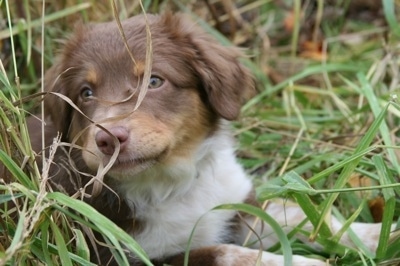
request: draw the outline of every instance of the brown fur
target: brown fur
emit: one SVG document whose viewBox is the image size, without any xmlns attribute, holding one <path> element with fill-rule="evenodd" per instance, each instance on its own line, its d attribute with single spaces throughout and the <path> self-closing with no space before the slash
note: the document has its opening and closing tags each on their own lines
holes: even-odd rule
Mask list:
<svg viewBox="0 0 400 266">
<path fill-rule="evenodd" d="M 241 54 L 236 48 L 222 47 L 186 18 L 168 14 L 163 16 L 148 16 L 149 24 L 152 34 L 153 55 L 152 72 L 166 79 L 161 89 L 149 89 L 138 110 L 132 112 L 138 97 L 137 90 L 142 83 L 146 46 L 146 33 L 144 29 L 144 20 L 142 16 L 133 17 L 122 23 L 129 46 L 135 58 L 136 64 L 129 57 L 115 22 L 79 27 L 71 38 L 66 42 L 65 47 L 52 68 L 46 73 L 45 82 L 46 90 L 51 93 L 45 98 L 45 110 L 52 122 L 53 134 L 55 130 L 61 132 L 64 141 L 82 146 L 82 152 L 76 149 L 69 151 L 75 158 L 76 168 L 94 174 L 101 162 L 106 165 L 111 157 L 98 152 L 98 137 L 110 141 L 108 135 L 122 126 L 129 134 L 129 139 L 135 140 L 125 147 L 121 143 L 119 159 L 109 173 L 113 177 L 113 181 L 106 177 L 105 182 L 112 188 L 115 181 L 124 177 L 123 159 L 132 164 L 133 159 L 142 161 L 146 160 L 164 164 L 177 164 L 180 158 L 190 156 L 198 144 L 215 131 L 219 124 L 219 117 L 231 120 L 238 116 L 242 103 L 254 91 L 254 83 L 248 70 L 236 60 Z M 103 189 L 100 194 L 87 201 L 93 206 L 127 231 L 133 234 L 141 230 L 141 220 L 130 218 L 132 214 L 126 203 L 107 189 Z M 70 195 L 76 191 L 75 179 L 63 178 L 65 171 L 58 171 L 54 180 L 57 185 L 62 185 Z M 94 97 L 85 100 L 80 94 L 86 87 L 92 89 Z M 110 260 L 110 253 L 100 247 L 101 263 Z M 201 254 L 200 266 L 204 261 L 204 252 L 199 251 L 190 255 L 193 259 L 190 265 L 195 265 L 197 254 Z M 69 98 L 75 106 L 71 105 L 57 94 L 62 94 Z M 137 182 L 160 182 L 155 176 L 153 180 L 145 180 Z M 170 261 L 180 261 L 178 256 Z M 101 123 L 101 128 L 92 123 Z M 89 182 L 87 177 L 81 183 Z M 114 142 L 112 151 L 118 144 Z"/>
</svg>

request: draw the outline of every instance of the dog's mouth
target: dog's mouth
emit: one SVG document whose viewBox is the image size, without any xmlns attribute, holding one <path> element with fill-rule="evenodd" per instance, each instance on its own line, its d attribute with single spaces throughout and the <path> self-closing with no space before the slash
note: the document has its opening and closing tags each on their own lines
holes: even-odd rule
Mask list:
<svg viewBox="0 0 400 266">
<path fill-rule="evenodd" d="M 156 162 L 157 161 L 156 158 L 147 158 L 127 159 L 121 159 L 117 158 L 115 162 L 112 165 L 111 169 L 116 170 L 134 168 L 142 166 L 140 165 L 145 165 L 152 162 Z"/>
<path fill-rule="evenodd" d="M 128 178 L 132 178 L 150 168 L 157 163 L 157 159 L 153 158 L 148 158 L 126 159 L 118 159 L 112 164 L 111 168 L 108 170 L 107 175 L 115 179 L 119 180 Z M 104 162 L 104 166 L 106 166 L 108 162 Z"/>
<path fill-rule="evenodd" d="M 110 170 L 110 172 L 124 172 L 134 170 L 135 172 L 139 172 L 142 170 L 144 170 L 157 163 L 165 157 L 167 153 L 167 148 L 160 153 L 156 155 L 150 155 L 146 157 L 136 157 L 138 158 L 127 156 L 118 156 L 114 163 L 113 161 Z M 111 158 L 107 158 L 105 163 L 109 163 Z"/>
</svg>

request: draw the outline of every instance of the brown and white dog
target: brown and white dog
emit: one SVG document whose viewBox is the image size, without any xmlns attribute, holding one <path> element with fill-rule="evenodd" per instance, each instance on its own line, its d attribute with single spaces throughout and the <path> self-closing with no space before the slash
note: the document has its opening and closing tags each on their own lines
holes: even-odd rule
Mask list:
<svg viewBox="0 0 400 266">
<path fill-rule="evenodd" d="M 55 160 L 58 164 L 52 174 L 52 183 L 70 194 L 78 191 L 90 180 L 83 173 L 96 174 L 99 168 L 111 166 L 104 177 L 104 186 L 99 194 L 86 201 L 130 234 L 143 248 L 155 264 L 181 265 L 191 232 L 200 219 L 192 237 L 189 265 L 255 265 L 260 255 L 262 265 L 283 265 L 283 256 L 240 246 L 250 230 L 239 220 L 235 211 L 210 211 L 213 207 L 228 203 L 254 202 L 252 183 L 236 160 L 233 141 L 230 133 L 228 121 L 237 118 L 243 101 L 254 91 L 254 81 L 249 71 L 237 59 L 242 55 L 237 48 L 221 46 L 187 18 L 182 15 L 160 15 L 147 15 L 153 51 L 151 56 L 152 64 L 150 78 L 144 81 L 146 64 L 146 22 L 143 15 L 133 17 L 122 22 L 126 43 L 121 36 L 116 22 L 89 25 L 78 29 L 67 42 L 56 62 L 46 75 L 45 84 L 48 91 L 53 93 L 44 99 L 48 118 L 48 139 L 54 137 L 57 131 L 61 132 L 63 141 L 82 147 L 71 152 L 73 166 L 61 155 Z M 269 204 L 266 211 L 289 230 L 306 217 L 298 206 L 290 204 L 285 208 L 282 201 L 274 201 Z M 380 225 L 354 224 L 353 229 L 372 250 L 376 248 Z M 278 241 L 270 227 L 266 224 L 256 228 L 259 234 L 270 235 L 262 240 L 262 248 L 269 248 Z M 293 256 L 293 265 L 326 265 L 326 262 L 301 256 Z M 92 260 L 102 265 L 108 263 L 112 257 L 105 247 L 99 247 L 99 255 Z M 40 138 L 33 133 L 40 122 L 29 119 L 33 145 L 40 143 Z M 137 109 L 138 94 L 137 90 L 147 80 L 147 92 Z M 332 217 L 331 226 L 333 231 L 339 230 L 341 225 Z M 69 97 L 70 103 L 59 97 L 57 93 Z M 132 265 L 141 263 L 132 255 Z M 345 235 L 341 241 L 351 244 Z M 129 48 L 134 60 L 128 52 L 125 43 Z"/>
</svg>

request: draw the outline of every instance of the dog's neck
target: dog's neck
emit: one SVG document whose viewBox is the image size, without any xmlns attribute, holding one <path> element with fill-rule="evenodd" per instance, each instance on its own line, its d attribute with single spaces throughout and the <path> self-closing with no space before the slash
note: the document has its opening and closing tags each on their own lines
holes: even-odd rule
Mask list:
<svg viewBox="0 0 400 266">
<path fill-rule="evenodd" d="M 135 212 L 136 217 L 140 216 L 142 209 L 144 213 L 150 208 L 170 201 L 183 200 L 192 194 L 200 190 L 209 191 L 213 190 L 213 194 L 219 194 L 223 195 L 222 191 L 215 191 L 215 189 L 221 189 L 220 185 L 231 182 L 230 175 L 234 175 L 243 176 L 243 178 L 236 178 L 242 182 L 248 183 L 242 168 L 236 161 L 233 145 L 233 141 L 227 124 L 223 123 L 220 128 L 202 142 L 190 157 L 183 157 L 176 159 L 176 162 L 168 165 L 158 164 L 131 178 L 126 180 L 117 187 L 119 195 L 124 195 L 125 200 Z M 243 200 L 240 195 L 237 201 Z"/>
<path fill-rule="evenodd" d="M 234 211 L 210 211 L 215 207 L 222 204 L 243 202 L 249 195 L 252 188 L 251 182 L 246 176 L 243 169 L 236 161 L 232 138 L 228 129 L 220 128 L 201 143 L 191 157 L 180 158 L 172 167 L 158 165 L 124 183 L 117 187 L 119 195 L 123 196 L 125 201 L 132 210 L 132 219 L 140 222 L 142 226 L 140 231 L 129 231 L 146 251 L 151 258 L 174 254 L 184 249 L 191 232 L 197 223 L 192 245 L 193 248 L 221 243 L 225 241 L 230 229 L 232 220 L 235 215 Z"/>
</svg>

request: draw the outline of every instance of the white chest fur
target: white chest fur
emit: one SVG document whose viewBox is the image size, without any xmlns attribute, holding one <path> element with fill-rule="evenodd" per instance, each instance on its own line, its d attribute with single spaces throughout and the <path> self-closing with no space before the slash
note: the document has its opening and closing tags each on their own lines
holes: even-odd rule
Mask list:
<svg viewBox="0 0 400 266">
<path fill-rule="evenodd" d="M 127 202 L 131 204 L 135 217 L 141 221 L 144 227 L 142 232 L 133 236 L 152 259 L 181 252 L 186 249 L 191 232 L 195 227 L 195 232 L 191 241 L 191 248 L 214 245 L 223 241 L 230 222 L 236 213 L 229 211 L 209 211 L 220 204 L 243 202 L 248 196 L 252 187 L 251 181 L 247 178 L 241 166 L 236 162 L 231 138 L 222 130 L 201 144 L 199 148 L 191 158 L 183 158 L 173 165 L 168 167 L 161 165 L 153 167 L 120 188 Z"/>
</svg>

